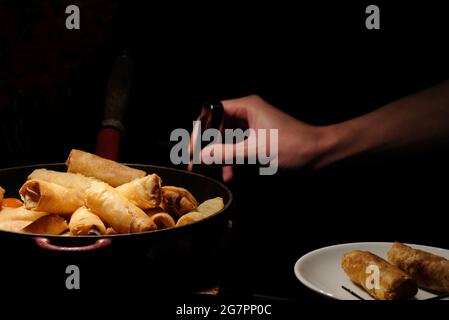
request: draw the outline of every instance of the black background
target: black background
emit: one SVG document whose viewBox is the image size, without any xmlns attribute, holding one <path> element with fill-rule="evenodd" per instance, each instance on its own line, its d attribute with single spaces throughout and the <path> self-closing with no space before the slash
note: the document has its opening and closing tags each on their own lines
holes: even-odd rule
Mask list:
<svg viewBox="0 0 449 320">
<path fill-rule="evenodd" d="M 221 2 L 212 4 L 184 3 L 154 3 L 110 1 L 118 6 L 104 11 L 112 16 L 107 23 L 99 23 L 106 1 L 77 1 L 81 12 L 81 31 L 68 31 L 64 27 L 66 1 L 56 1 L 52 6 L 39 1 L 6 1 L 3 5 L 17 17 L 32 16 L 35 22 L 23 18 L 24 27 L 20 32 L 5 24 L 0 62 L 5 67 L 0 77 L 4 89 L 0 120 L 4 134 L 0 143 L 0 166 L 5 167 L 26 164 L 64 161 L 71 147 L 94 151 L 96 135 L 100 128 L 106 83 L 112 61 L 124 49 L 129 51 L 136 65 L 136 77 L 132 101 L 125 120 L 127 131 L 120 160 L 127 162 L 169 165 L 170 131 L 179 127 L 190 129 L 202 101 L 258 94 L 277 107 L 308 123 L 319 125 L 335 123 L 366 113 L 394 100 L 445 80 L 448 74 L 447 42 L 448 20 L 445 8 L 433 2 L 374 2 L 381 10 L 381 30 L 366 30 L 364 10 L 369 3 L 354 1 L 340 1 L 243 3 Z M 319 297 L 303 287 L 293 275 L 293 263 L 303 254 L 324 245 L 353 241 L 399 241 L 449 247 L 445 217 L 447 213 L 447 183 L 449 175 L 445 148 L 360 157 L 343 161 L 317 172 L 282 172 L 275 176 L 259 176 L 251 169 L 239 167 L 237 179 L 231 186 L 237 198 L 236 232 L 228 264 L 228 289 L 243 295 L 261 294 L 292 298 L 314 299 Z M 20 74 L 21 82 L 13 80 L 19 77 L 17 71 L 29 56 L 37 61 L 49 52 L 56 52 L 50 85 L 37 86 L 47 69 L 43 68 Z M 39 24 L 42 12 L 53 12 L 52 17 L 62 16 L 47 31 L 55 36 L 46 38 L 45 51 L 40 50 L 41 33 L 32 33 L 34 23 Z M 17 55 L 15 41 L 26 41 L 37 47 L 28 54 Z M 69 73 L 62 65 L 73 62 L 74 66 Z M 48 87 L 56 91 L 54 100 L 49 98 Z M 20 18 L 12 26 L 20 28 Z"/>
</svg>

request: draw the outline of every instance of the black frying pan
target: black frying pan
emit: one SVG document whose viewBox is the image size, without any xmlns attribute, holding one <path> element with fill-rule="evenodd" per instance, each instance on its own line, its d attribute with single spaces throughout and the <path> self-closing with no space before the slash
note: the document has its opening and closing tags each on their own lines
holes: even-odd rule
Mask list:
<svg viewBox="0 0 449 320">
<path fill-rule="evenodd" d="M 50 263 L 66 265 L 68 263 L 94 264 L 93 269 L 98 269 L 98 274 L 93 275 L 96 283 L 102 275 L 106 274 L 103 285 L 114 277 L 114 286 L 121 282 L 126 283 L 130 273 L 143 273 L 139 278 L 139 283 L 150 281 L 152 287 L 157 287 L 156 283 L 166 286 L 170 278 L 176 287 L 188 277 L 190 286 L 192 282 L 199 283 L 197 279 L 213 273 L 219 263 L 224 239 L 228 229 L 229 215 L 233 197 L 231 192 L 225 185 L 205 176 L 176 169 L 145 165 L 131 165 L 129 166 L 160 175 L 164 185 L 173 185 L 187 188 L 200 202 L 215 197 L 223 197 L 225 205 L 224 209 L 212 216 L 196 223 L 177 228 L 146 232 L 142 233 L 104 236 L 57 236 L 35 235 L 0 231 L 0 247 L 9 259 L 19 261 L 22 265 L 28 263 L 33 259 L 33 263 L 42 263 L 42 269 L 47 269 Z M 34 169 L 43 168 L 64 172 L 67 168 L 62 164 L 46 164 L 5 169 L 0 169 L 0 185 L 6 189 L 5 197 L 18 197 L 18 191 L 29 175 Z M 175 275 L 180 273 L 190 276 L 176 279 Z M 114 276 L 104 270 L 115 269 Z M 148 275 L 157 272 L 157 277 Z M 125 273 L 122 280 L 119 273 Z"/>
</svg>

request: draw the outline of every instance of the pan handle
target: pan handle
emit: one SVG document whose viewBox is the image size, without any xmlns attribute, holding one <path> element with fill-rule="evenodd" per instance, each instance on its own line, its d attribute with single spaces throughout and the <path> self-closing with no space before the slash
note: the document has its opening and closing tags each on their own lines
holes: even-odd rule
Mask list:
<svg viewBox="0 0 449 320">
<path fill-rule="evenodd" d="M 43 249 L 54 251 L 74 252 L 89 251 L 96 250 L 111 245 L 112 240 L 107 238 L 98 240 L 94 243 L 90 245 L 70 247 L 62 246 L 51 244 L 50 239 L 43 237 L 35 237 L 34 240 L 39 247 Z"/>
</svg>

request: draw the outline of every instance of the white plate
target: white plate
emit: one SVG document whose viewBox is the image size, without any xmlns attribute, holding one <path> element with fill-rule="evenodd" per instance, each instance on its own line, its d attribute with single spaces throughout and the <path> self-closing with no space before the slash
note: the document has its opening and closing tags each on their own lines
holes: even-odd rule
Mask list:
<svg viewBox="0 0 449 320">
<path fill-rule="evenodd" d="M 351 243 L 335 245 L 322 248 L 308 253 L 303 256 L 296 262 L 294 270 L 297 277 L 305 286 L 319 293 L 332 298 L 343 300 L 354 300 L 358 299 L 342 288 L 343 285 L 365 299 L 370 300 L 374 299 L 362 289 L 351 282 L 351 281 L 341 267 L 341 261 L 344 254 L 352 250 L 367 250 L 385 259 L 388 251 L 393 243 L 381 242 L 364 242 L 362 243 Z M 413 248 L 420 249 L 449 259 L 449 250 L 421 245 L 408 244 Z M 419 288 L 416 298 L 418 300 L 430 298 L 436 295 Z"/>
</svg>

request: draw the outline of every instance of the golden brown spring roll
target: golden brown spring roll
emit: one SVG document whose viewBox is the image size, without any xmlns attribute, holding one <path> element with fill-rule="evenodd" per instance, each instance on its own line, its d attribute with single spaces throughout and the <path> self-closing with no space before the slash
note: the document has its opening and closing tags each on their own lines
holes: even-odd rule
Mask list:
<svg viewBox="0 0 449 320">
<path fill-rule="evenodd" d="M 205 214 L 197 211 L 192 211 L 182 216 L 178 219 L 176 223 L 176 227 L 178 227 L 196 222 L 201 220 L 205 218 L 206 216 Z"/>
<path fill-rule="evenodd" d="M 161 180 L 159 176 L 155 174 L 151 174 L 142 178 L 136 179 L 132 181 L 122 185 L 116 188 L 119 193 L 137 206 L 142 209 L 148 209 L 157 207 L 160 205 L 162 196 L 161 191 Z"/>
<path fill-rule="evenodd" d="M 0 185 L 0 206 L 1 204 L 1 203 L 3 199 L 5 191 Z"/>
<path fill-rule="evenodd" d="M 40 218 L 25 227 L 22 231 L 26 233 L 40 234 L 53 235 L 58 235 L 62 233 L 67 230 L 68 226 L 66 221 L 63 217 L 56 215 L 48 215 Z"/>
<path fill-rule="evenodd" d="M 156 229 L 157 227 L 147 214 L 124 197 L 115 189 L 105 183 L 97 182 L 92 184 L 90 188 L 86 192 L 86 197 L 85 201 L 86 205 L 91 211 L 97 215 L 106 223 L 119 233 L 130 233 L 147 231 Z"/>
<path fill-rule="evenodd" d="M 179 218 L 176 224 L 177 227 L 199 221 L 220 211 L 224 206 L 223 200 L 220 196 L 212 199 L 207 200 L 200 204 L 195 210 L 184 215 Z"/>
<path fill-rule="evenodd" d="M 14 232 L 22 232 L 23 228 L 24 228 L 31 223 L 31 222 L 23 220 L 12 220 L 8 221 L 0 221 L 0 230 Z"/>
<path fill-rule="evenodd" d="M 214 214 L 224 208 L 224 203 L 222 198 L 221 197 L 217 197 L 215 198 L 209 199 L 200 204 L 197 208 L 196 211 L 201 212 L 209 216 Z"/>
<path fill-rule="evenodd" d="M 108 227 L 105 232 L 106 235 L 113 235 L 118 234 L 113 228 L 109 227 Z"/>
<path fill-rule="evenodd" d="M 197 208 L 198 204 L 197 200 L 194 197 L 189 191 L 183 188 L 172 186 L 163 186 L 162 189 L 162 201 L 161 205 L 164 210 L 170 214 L 176 219 L 189 212 L 193 211 Z"/>
<path fill-rule="evenodd" d="M 173 218 L 167 213 L 163 212 L 161 212 L 150 216 L 150 217 L 153 221 L 157 227 L 159 229 L 163 229 L 175 227 L 175 222 Z"/>
<path fill-rule="evenodd" d="M 430 290 L 443 293 L 449 293 L 449 260 L 422 250 L 416 249 L 398 242 L 395 242 L 389 250 L 387 255 L 390 262 L 413 277 L 416 280 L 419 287 Z"/>
<path fill-rule="evenodd" d="M 28 180 L 21 188 L 19 192 L 26 208 L 34 210 L 58 214 L 70 215 L 71 214 L 84 204 L 83 198 L 69 189 L 54 183 L 38 180 Z"/>
<path fill-rule="evenodd" d="M 365 289 L 370 295 L 379 300 L 392 300 L 407 299 L 413 297 L 417 292 L 417 285 L 414 279 L 400 269 L 368 251 L 355 250 L 345 254 L 342 261 L 342 267 L 351 280 Z M 367 272 L 368 267 L 373 265 L 379 267 L 379 287 L 374 286 L 370 289 L 367 285 L 367 278 L 371 276 L 371 272 Z"/>
<path fill-rule="evenodd" d="M 114 187 L 130 182 L 135 179 L 141 178 L 146 176 L 146 172 L 138 169 L 131 168 L 117 162 L 102 158 L 96 155 L 86 152 L 74 149 L 73 148 L 66 162 L 68 168 L 68 172 L 82 174 L 88 177 L 94 177 L 107 183 Z"/>
<path fill-rule="evenodd" d="M 161 199 L 161 190 L 160 192 L 161 182 L 160 177 L 154 174 L 142 178 L 131 181 L 116 188 L 120 193 L 142 209 L 147 209 L 159 206 Z M 61 172 L 44 169 L 36 169 L 27 177 L 30 179 L 41 180 L 58 184 L 69 189 L 84 201 L 85 193 L 92 183 L 100 180 L 79 174 L 67 172 Z"/>
<path fill-rule="evenodd" d="M 17 208 L 3 208 L 0 212 L 0 230 L 10 231 L 17 232 L 21 232 L 23 228 L 24 228 L 33 222 L 42 217 L 48 215 L 48 213 L 39 211 L 29 210 L 23 207 Z"/>
<path fill-rule="evenodd" d="M 70 230 L 73 235 L 100 235 L 106 233 L 106 228 L 104 224 L 98 216 L 94 214 L 87 208 L 83 206 L 78 209 L 74 212 L 70 218 L 69 227 Z"/>
<path fill-rule="evenodd" d="M 28 177 L 29 180 L 39 180 L 54 183 L 64 187 L 72 190 L 72 192 L 76 193 L 80 198 L 84 200 L 85 192 L 90 186 L 91 183 L 97 180 L 92 178 L 87 177 L 80 174 L 65 172 L 60 172 L 51 170 L 43 169 L 35 169 Z"/>
<path fill-rule="evenodd" d="M 153 215 L 159 213 L 163 213 L 164 211 L 165 210 L 160 207 L 157 207 L 153 208 L 144 210 L 147 215 L 151 217 Z"/>
</svg>

